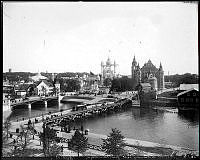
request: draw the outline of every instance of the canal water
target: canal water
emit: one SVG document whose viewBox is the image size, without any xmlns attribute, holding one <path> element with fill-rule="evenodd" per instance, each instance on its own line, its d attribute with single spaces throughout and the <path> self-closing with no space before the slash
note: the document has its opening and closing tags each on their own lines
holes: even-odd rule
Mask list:
<svg viewBox="0 0 200 160">
<path fill-rule="evenodd" d="M 186 115 L 175 113 L 171 113 L 163 111 L 157 111 L 151 108 L 137 108 L 133 107 L 119 112 L 103 116 L 99 116 L 85 120 L 81 122 L 75 123 L 76 127 L 83 125 L 84 129 L 89 129 L 90 132 L 108 135 L 111 131 L 111 128 L 116 128 L 120 130 L 125 137 L 130 138 L 164 144 L 173 145 L 199 150 L 199 114 L 191 115 Z M 21 119 L 23 117 L 25 118 L 32 117 L 51 112 L 51 113 L 72 108 L 76 104 L 63 104 L 61 103 L 59 107 L 57 103 L 46 108 L 44 105 L 34 106 L 30 109 L 27 107 L 22 107 L 14 108 L 10 117 L 11 120 Z"/>
</svg>

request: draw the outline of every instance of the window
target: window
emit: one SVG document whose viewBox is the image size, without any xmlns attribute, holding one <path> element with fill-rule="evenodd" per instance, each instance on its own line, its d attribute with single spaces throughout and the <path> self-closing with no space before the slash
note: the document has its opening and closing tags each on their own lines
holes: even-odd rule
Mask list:
<svg viewBox="0 0 200 160">
<path fill-rule="evenodd" d="M 190 93 L 187 93 L 187 96 L 190 96 Z"/>
<path fill-rule="evenodd" d="M 186 98 L 186 102 L 189 102 L 189 98 Z"/>
<path fill-rule="evenodd" d="M 193 98 L 190 98 L 190 102 L 193 102 Z"/>
<path fill-rule="evenodd" d="M 194 91 L 193 96 L 196 96 L 196 93 Z"/>
<path fill-rule="evenodd" d="M 184 102 L 184 98 L 181 98 L 181 102 Z"/>
<path fill-rule="evenodd" d="M 198 103 L 199 102 L 199 98 L 196 98 L 196 102 Z"/>
</svg>

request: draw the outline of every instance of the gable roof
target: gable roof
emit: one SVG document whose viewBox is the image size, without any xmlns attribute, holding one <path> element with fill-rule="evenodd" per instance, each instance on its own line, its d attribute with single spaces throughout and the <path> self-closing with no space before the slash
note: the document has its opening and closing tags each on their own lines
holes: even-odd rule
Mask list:
<svg viewBox="0 0 200 160">
<path fill-rule="evenodd" d="M 148 62 L 144 64 L 144 66 L 140 69 L 142 70 L 146 70 L 151 72 L 154 71 L 152 72 L 157 72 L 158 70 L 153 64 L 150 59 L 149 61 L 148 59 Z"/>
<path fill-rule="evenodd" d="M 40 81 L 37 85 L 37 86 L 43 82 L 49 87 L 53 87 L 53 84 L 47 81 L 47 80 L 44 80 Z"/>
<path fill-rule="evenodd" d="M 198 91 L 199 91 L 199 90 L 195 88 L 191 88 L 191 89 L 184 91 L 178 94 L 177 97 L 178 97 L 189 92 L 193 90 Z"/>
<path fill-rule="evenodd" d="M 28 89 L 30 85 L 28 84 L 21 84 L 17 86 L 16 85 L 15 90 L 27 90 Z"/>
</svg>

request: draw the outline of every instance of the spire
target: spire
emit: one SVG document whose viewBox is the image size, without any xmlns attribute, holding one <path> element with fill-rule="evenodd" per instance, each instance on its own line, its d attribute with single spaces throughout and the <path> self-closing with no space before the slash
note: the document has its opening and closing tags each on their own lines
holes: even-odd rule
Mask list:
<svg viewBox="0 0 200 160">
<path fill-rule="evenodd" d="M 147 63 L 151 63 L 151 62 L 150 58 Z"/>
<path fill-rule="evenodd" d="M 159 70 L 163 70 L 161 62 L 160 61 L 160 65 Z"/>
<path fill-rule="evenodd" d="M 133 60 L 132 65 L 135 65 L 136 67 L 137 63 L 135 58 L 135 54 Z"/>
</svg>

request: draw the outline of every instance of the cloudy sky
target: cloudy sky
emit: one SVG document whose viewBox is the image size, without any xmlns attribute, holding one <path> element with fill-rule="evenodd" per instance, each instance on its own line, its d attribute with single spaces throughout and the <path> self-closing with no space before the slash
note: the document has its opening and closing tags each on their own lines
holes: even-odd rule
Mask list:
<svg viewBox="0 0 200 160">
<path fill-rule="evenodd" d="M 126 75 L 131 75 L 131 65 L 134 55 L 141 66 L 150 59 L 157 68 L 161 62 L 164 68 L 165 74 L 169 74 L 198 73 L 198 8 L 196 4 L 177 2 L 101 2 L 27 2 L 19 3 L 3 2 L 3 71 L 6 72 L 10 68 L 14 71 L 45 72 L 89 72 L 100 73 L 101 69 L 100 67 L 101 61 L 106 61 L 109 56 L 112 61 L 116 61 L 118 65 L 117 72 Z"/>
</svg>

